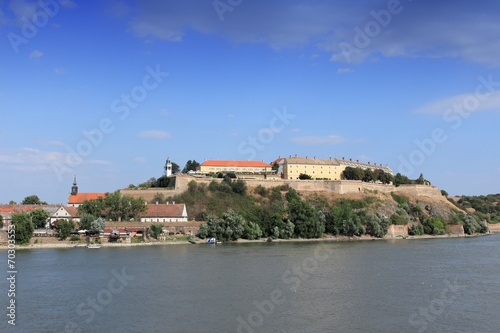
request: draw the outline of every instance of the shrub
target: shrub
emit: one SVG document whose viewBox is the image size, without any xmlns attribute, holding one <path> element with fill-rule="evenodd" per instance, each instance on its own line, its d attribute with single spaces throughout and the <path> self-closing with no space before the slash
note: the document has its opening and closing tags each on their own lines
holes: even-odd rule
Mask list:
<svg viewBox="0 0 500 333">
<path fill-rule="evenodd" d="M 70 239 L 70 241 L 79 241 L 80 239 L 81 238 L 77 235 L 72 235 Z"/>
<path fill-rule="evenodd" d="M 269 194 L 269 190 L 261 185 L 258 185 L 254 190 L 255 193 L 258 194 L 263 197 L 267 197 Z"/>
<path fill-rule="evenodd" d="M 390 220 L 391 224 L 398 225 L 404 225 L 408 224 L 408 220 L 401 215 L 399 214 L 393 214 L 392 216 L 391 214 Z"/>
<path fill-rule="evenodd" d="M 416 223 L 412 225 L 411 226 L 408 230 L 408 234 L 411 236 L 422 235 L 424 235 L 424 230 L 423 226 L 419 223 Z"/>
</svg>

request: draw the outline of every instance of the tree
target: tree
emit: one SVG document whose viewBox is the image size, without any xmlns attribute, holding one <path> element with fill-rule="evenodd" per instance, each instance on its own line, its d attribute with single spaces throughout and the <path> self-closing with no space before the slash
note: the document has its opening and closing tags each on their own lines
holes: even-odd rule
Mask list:
<svg viewBox="0 0 500 333">
<path fill-rule="evenodd" d="M 342 179 L 349 180 L 362 180 L 364 175 L 364 170 L 360 168 L 346 167 L 342 173 L 341 176 Z"/>
<path fill-rule="evenodd" d="M 87 213 L 84 214 L 80 216 L 79 226 L 81 230 L 90 230 L 91 228 L 91 224 L 96 218 L 95 216 Z"/>
<path fill-rule="evenodd" d="M 421 173 L 419 177 L 419 179 L 418 177 L 415 181 L 416 184 L 422 185 L 426 182 L 425 181 L 423 174 Z"/>
<path fill-rule="evenodd" d="M 4 225 L 3 221 L 3 217 L 4 216 L 0 215 L 0 228 L 3 228 Z"/>
<path fill-rule="evenodd" d="M 300 200 L 293 200 L 289 203 L 288 208 L 288 214 L 289 221 L 293 223 L 295 227 L 295 236 L 303 238 L 317 238 L 321 236 L 325 230 L 324 225 L 324 220 L 322 224 L 318 216 L 318 214 L 312 206 L 307 201 Z"/>
<path fill-rule="evenodd" d="M 394 185 L 397 187 L 401 185 L 407 184 L 411 184 L 413 183 L 408 177 L 401 174 L 402 173 L 397 173 L 395 177 L 394 178 Z"/>
<path fill-rule="evenodd" d="M 302 180 L 309 180 L 313 178 L 310 175 L 301 173 L 300 175 L 299 173 L 299 179 Z"/>
<path fill-rule="evenodd" d="M 273 171 L 279 171 L 279 167 L 280 167 L 278 163 L 274 162 L 276 163 L 273 163 L 272 168 Z"/>
<path fill-rule="evenodd" d="M 182 173 L 186 173 L 190 171 L 197 171 L 197 170 L 200 165 L 196 160 L 188 160 L 186 163 L 185 167 L 182 169 Z"/>
<path fill-rule="evenodd" d="M 162 233 L 163 229 L 161 224 L 152 224 L 151 226 L 150 224 L 150 228 L 149 232 L 152 237 L 156 239 L 158 239 L 159 235 Z"/>
<path fill-rule="evenodd" d="M 140 213 L 145 211 L 147 208 L 145 202 L 143 198 L 134 198 L 128 195 L 122 196 L 119 190 L 112 193 L 107 193 L 106 197 L 104 201 L 104 207 L 107 212 L 107 218 L 111 220 L 117 221 L 121 220 L 124 221 L 128 221 L 132 219 L 138 219 Z"/>
<path fill-rule="evenodd" d="M 71 233 L 75 226 L 75 225 L 72 219 L 66 220 L 68 219 L 61 219 L 56 221 L 56 225 L 55 230 L 56 228 L 57 235 L 60 240 L 65 240 Z"/>
<path fill-rule="evenodd" d="M 9 203 L 9 205 L 15 205 L 18 203 L 16 201 L 12 200 L 10 200 Z"/>
<path fill-rule="evenodd" d="M 101 232 L 103 231 L 105 227 L 105 223 L 103 218 L 99 218 L 91 222 L 90 230 L 94 232 Z"/>
<path fill-rule="evenodd" d="M 36 195 L 31 195 L 26 197 L 25 197 L 22 202 L 23 205 L 45 205 L 48 203 L 40 201 L 39 197 Z"/>
<path fill-rule="evenodd" d="M 43 228 L 45 227 L 47 223 L 47 219 L 48 219 L 50 215 L 46 210 L 39 208 L 34 210 L 29 213 L 32 219 L 35 228 Z"/>
<path fill-rule="evenodd" d="M 366 169 L 365 171 L 364 169 L 364 174 L 362 180 L 362 181 L 367 182 L 372 182 L 376 180 L 376 176 L 374 172 L 370 169 Z"/>
<path fill-rule="evenodd" d="M 100 198 L 96 200 L 85 200 L 78 208 L 78 212 L 80 215 L 87 214 L 93 215 L 94 217 L 98 217 L 102 216 L 105 206 L 104 199 Z"/>
<path fill-rule="evenodd" d="M 28 244 L 33 234 L 34 228 L 30 218 L 29 214 L 23 212 L 21 213 L 13 214 L 11 222 L 15 229 L 15 239 L 17 244 Z"/>
<path fill-rule="evenodd" d="M 179 172 L 180 170 L 180 169 L 179 165 L 174 162 L 172 162 L 172 174 L 175 174 Z"/>
<path fill-rule="evenodd" d="M 156 203 L 160 204 L 165 203 L 165 197 L 163 193 L 158 193 L 160 192 L 156 193 L 151 201 L 151 203 Z"/>
</svg>

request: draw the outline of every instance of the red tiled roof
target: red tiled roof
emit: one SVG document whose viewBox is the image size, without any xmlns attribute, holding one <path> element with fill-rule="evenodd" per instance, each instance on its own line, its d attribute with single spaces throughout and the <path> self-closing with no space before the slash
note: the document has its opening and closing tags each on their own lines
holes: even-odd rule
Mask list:
<svg viewBox="0 0 500 333">
<path fill-rule="evenodd" d="M 185 205 L 183 204 L 147 204 L 147 211 L 140 213 L 141 217 L 183 217 L 183 213 Z"/>
<path fill-rule="evenodd" d="M 68 200 L 68 204 L 81 204 L 85 201 L 88 200 L 96 200 L 100 198 L 105 198 L 105 193 L 94 193 L 91 192 L 87 193 L 78 193 L 75 195 L 70 195 Z"/>
<path fill-rule="evenodd" d="M 64 207 L 64 209 L 69 213 L 71 217 L 80 217 L 79 212 L 78 214 L 78 209 L 75 207 L 69 206 Z"/>
<path fill-rule="evenodd" d="M 200 165 L 203 166 L 224 167 L 254 167 L 267 168 L 271 168 L 271 165 L 261 161 L 248 161 L 228 160 L 207 160 Z"/>
</svg>

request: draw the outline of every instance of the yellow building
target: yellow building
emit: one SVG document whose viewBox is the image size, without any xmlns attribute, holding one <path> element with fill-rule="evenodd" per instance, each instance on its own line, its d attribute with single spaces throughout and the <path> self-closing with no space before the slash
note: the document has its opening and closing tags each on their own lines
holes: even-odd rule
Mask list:
<svg viewBox="0 0 500 333">
<path fill-rule="evenodd" d="M 336 180 L 340 180 L 342 173 L 346 167 L 360 168 L 364 170 L 369 169 L 373 170 L 380 169 L 388 173 L 393 174 L 393 171 L 387 166 L 342 159 L 323 159 L 296 157 L 291 157 L 287 158 L 281 158 L 276 161 L 279 166 L 278 174 L 282 176 L 283 179 L 299 179 L 299 174 L 305 174 L 311 176 L 312 179 Z"/>
<path fill-rule="evenodd" d="M 288 158 L 283 158 L 279 163 L 279 167 L 278 174 L 282 175 L 282 179 L 299 179 L 299 174 L 306 174 L 312 177 L 312 179 L 317 179 L 340 180 L 341 174 L 345 167 L 340 164 L 336 159 L 329 159 L 325 160 L 323 159 L 296 157 L 292 157 Z"/>
</svg>

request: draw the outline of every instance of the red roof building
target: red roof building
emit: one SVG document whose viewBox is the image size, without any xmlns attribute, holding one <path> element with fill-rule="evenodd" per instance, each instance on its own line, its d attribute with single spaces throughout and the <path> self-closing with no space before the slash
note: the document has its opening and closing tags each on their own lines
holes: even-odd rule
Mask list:
<svg viewBox="0 0 500 333">
<path fill-rule="evenodd" d="M 148 204 L 145 212 L 140 213 L 140 222 L 184 222 L 188 221 L 188 217 L 186 208 L 185 204 L 179 204 L 171 203 L 173 204 L 166 203 L 168 204 Z"/>
<path fill-rule="evenodd" d="M 76 177 L 75 177 L 73 185 L 71 189 L 71 193 L 68 200 L 68 206 L 77 207 L 82 204 L 86 201 L 93 200 L 104 199 L 107 193 L 97 192 L 78 193 L 78 187 L 76 181 Z"/>
<path fill-rule="evenodd" d="M 250 173 L 262 173 L 271 171 L 271 165 L 268 164 L 262 161 L 251 161 L 229 160 L 207 160 L 200 165 L 200 171 L 208 173 L 221 172 Z"/>
</svg>

